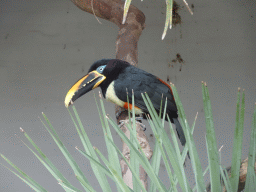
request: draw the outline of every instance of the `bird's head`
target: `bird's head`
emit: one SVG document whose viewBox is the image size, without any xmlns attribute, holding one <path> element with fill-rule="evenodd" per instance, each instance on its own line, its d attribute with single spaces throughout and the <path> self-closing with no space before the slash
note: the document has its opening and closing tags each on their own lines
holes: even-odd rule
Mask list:
<svg viewBox="0 0 256 192">
<path fill-rule="evenodd" d="M 68 92 L 65 98 L 65 106 L 67 107 L 80 97 L 90 91 L 98 87 L 106 86 L 107 85 L 116 78 L 117 78 L 120 72 L 124 67 L 125 66 L 130 65 L 127 62 L 115 59 L 102 59 L 92 64 L 87 74 L 77 81 L 71 88 Z"/>
</svg>

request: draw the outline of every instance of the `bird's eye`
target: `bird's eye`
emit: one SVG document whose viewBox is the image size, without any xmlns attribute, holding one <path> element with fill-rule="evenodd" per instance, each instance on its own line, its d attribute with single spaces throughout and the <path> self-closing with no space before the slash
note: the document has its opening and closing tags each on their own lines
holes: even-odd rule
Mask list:
<svg viewBox="0 0 256 192">
<path fill-rule="evenodd" d="M 97 68 L 97 71 L 100 73 L 102 73 L 105 67 L 106 66 L 101 66 Z"/>
</svg>

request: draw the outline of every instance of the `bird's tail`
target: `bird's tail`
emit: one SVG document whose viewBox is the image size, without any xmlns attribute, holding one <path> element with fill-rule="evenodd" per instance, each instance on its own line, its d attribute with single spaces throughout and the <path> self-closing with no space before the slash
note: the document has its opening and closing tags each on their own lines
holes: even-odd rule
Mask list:
<svg viewBox="0 0 256 192">
<path fill-rule="evenodd" d="M 183 147 L 185 145 L 186 141 L 184 133 L 179 121 L 177 118 L 173 118 L 173 121 L 176 127 L 176 130 L 180 141 Z"/>
</svg>

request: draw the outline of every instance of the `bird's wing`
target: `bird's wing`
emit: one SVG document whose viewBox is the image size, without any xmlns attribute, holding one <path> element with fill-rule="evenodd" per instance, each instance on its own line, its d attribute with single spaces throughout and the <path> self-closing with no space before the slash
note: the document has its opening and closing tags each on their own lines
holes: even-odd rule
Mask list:
<svg viewBox="0 0 256 192">
<path fill-rule="evenodd" d="M 167 113 L 171 117 L 177 117 L 177 110 L 175 102 L 170 88 L 155 76 L 140 69 L 133 67 L 127 69 L 126 73 L 121 74 L 117 80 L 115 80 L 115 87 L 114 87 L 116 94 L 121 101 L 127 102 L 127 91 L 128 93 L 129 103 L 133 102 L 132 101 L 132 89 L 134 92 L 135 106 L 141 108 L 144 112 L 148 112 L 147 108 L 140 93 L 147 93 L 156 110 L 158 111 L 160 110 L 161 100 L 163 97 L 163 107 L 164 105 L 165 99 L 167 96 Z"/>
</svg>

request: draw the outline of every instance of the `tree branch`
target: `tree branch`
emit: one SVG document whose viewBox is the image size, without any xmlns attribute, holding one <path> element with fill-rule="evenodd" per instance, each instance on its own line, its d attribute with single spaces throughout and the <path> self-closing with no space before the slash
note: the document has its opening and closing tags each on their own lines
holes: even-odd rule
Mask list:
<svg viewBox="0 0 256 192">
<path fill-rule="evenodd" d="M 132 65 L 137 66 L 138 60 L 138 44 L 139 38 L 145 26 L 145 16 L 139 9 L 132 5 L 130 5 L 125 24 L 122 24 L 124 7 L 124 2 L 120 0 L 71 0 L 76 6 L 82 10 L 92 14 L 95 14 L 96 16 L 114 23 L 119 27 L 119 30 L 116 42 L 116 58 L 127 61 Z M 144 128 L 140 122 L 136 122 L 137 137 L 145 154 L 146 154 L 148 159 L 150 159 L 152 155 L 152 151 L 150 148 L 148 140 L 144 132 Z M 122 172 L 123 178 L 126 184 L 131 188 L 133 188 L 132 183 L 132 174 L 128 167 L 122 159 L 120 162 L 122 168 Z M 115 108 L 117 120 L 118 124 L 122 120 L 128 119 L 128 114 L 126 110 L 120 107 L 116 106 Z M 146 189 L 147 183 L 147 176 L 145 171 L 140 167 L 140 178 Z M 130 161 L 130 151 L 127 145 L 123 141 L 123 155 Z M 122 124 L 121 128 L 128 138 L 130 138 L 130 134 L 125 124 Z"/>
<path fill-rule="evenodd" d="M 246 179 L 247 173 L 248 161 L 248 157 L 242 161 L 240 165 L 239 182 L 238 187 L 238 191 L 236 192 L 242 192 L 244 190 L 245 186 Z M 229 178 L 231 177 L 231 166 L 226 169 L 228 174 Z M 211 184 L 208 184 L 207 188 L 207 192 L 211 192 Z M 223 185 L 222 191 L 225 192 L 227 191 L 225 185 L 224 187 Z M 255 161 L 254 168 L 256 174 L 256 163 Z M 221 180 L 222 184 L 224 185 L 223 180 Z"/>
</svg>

